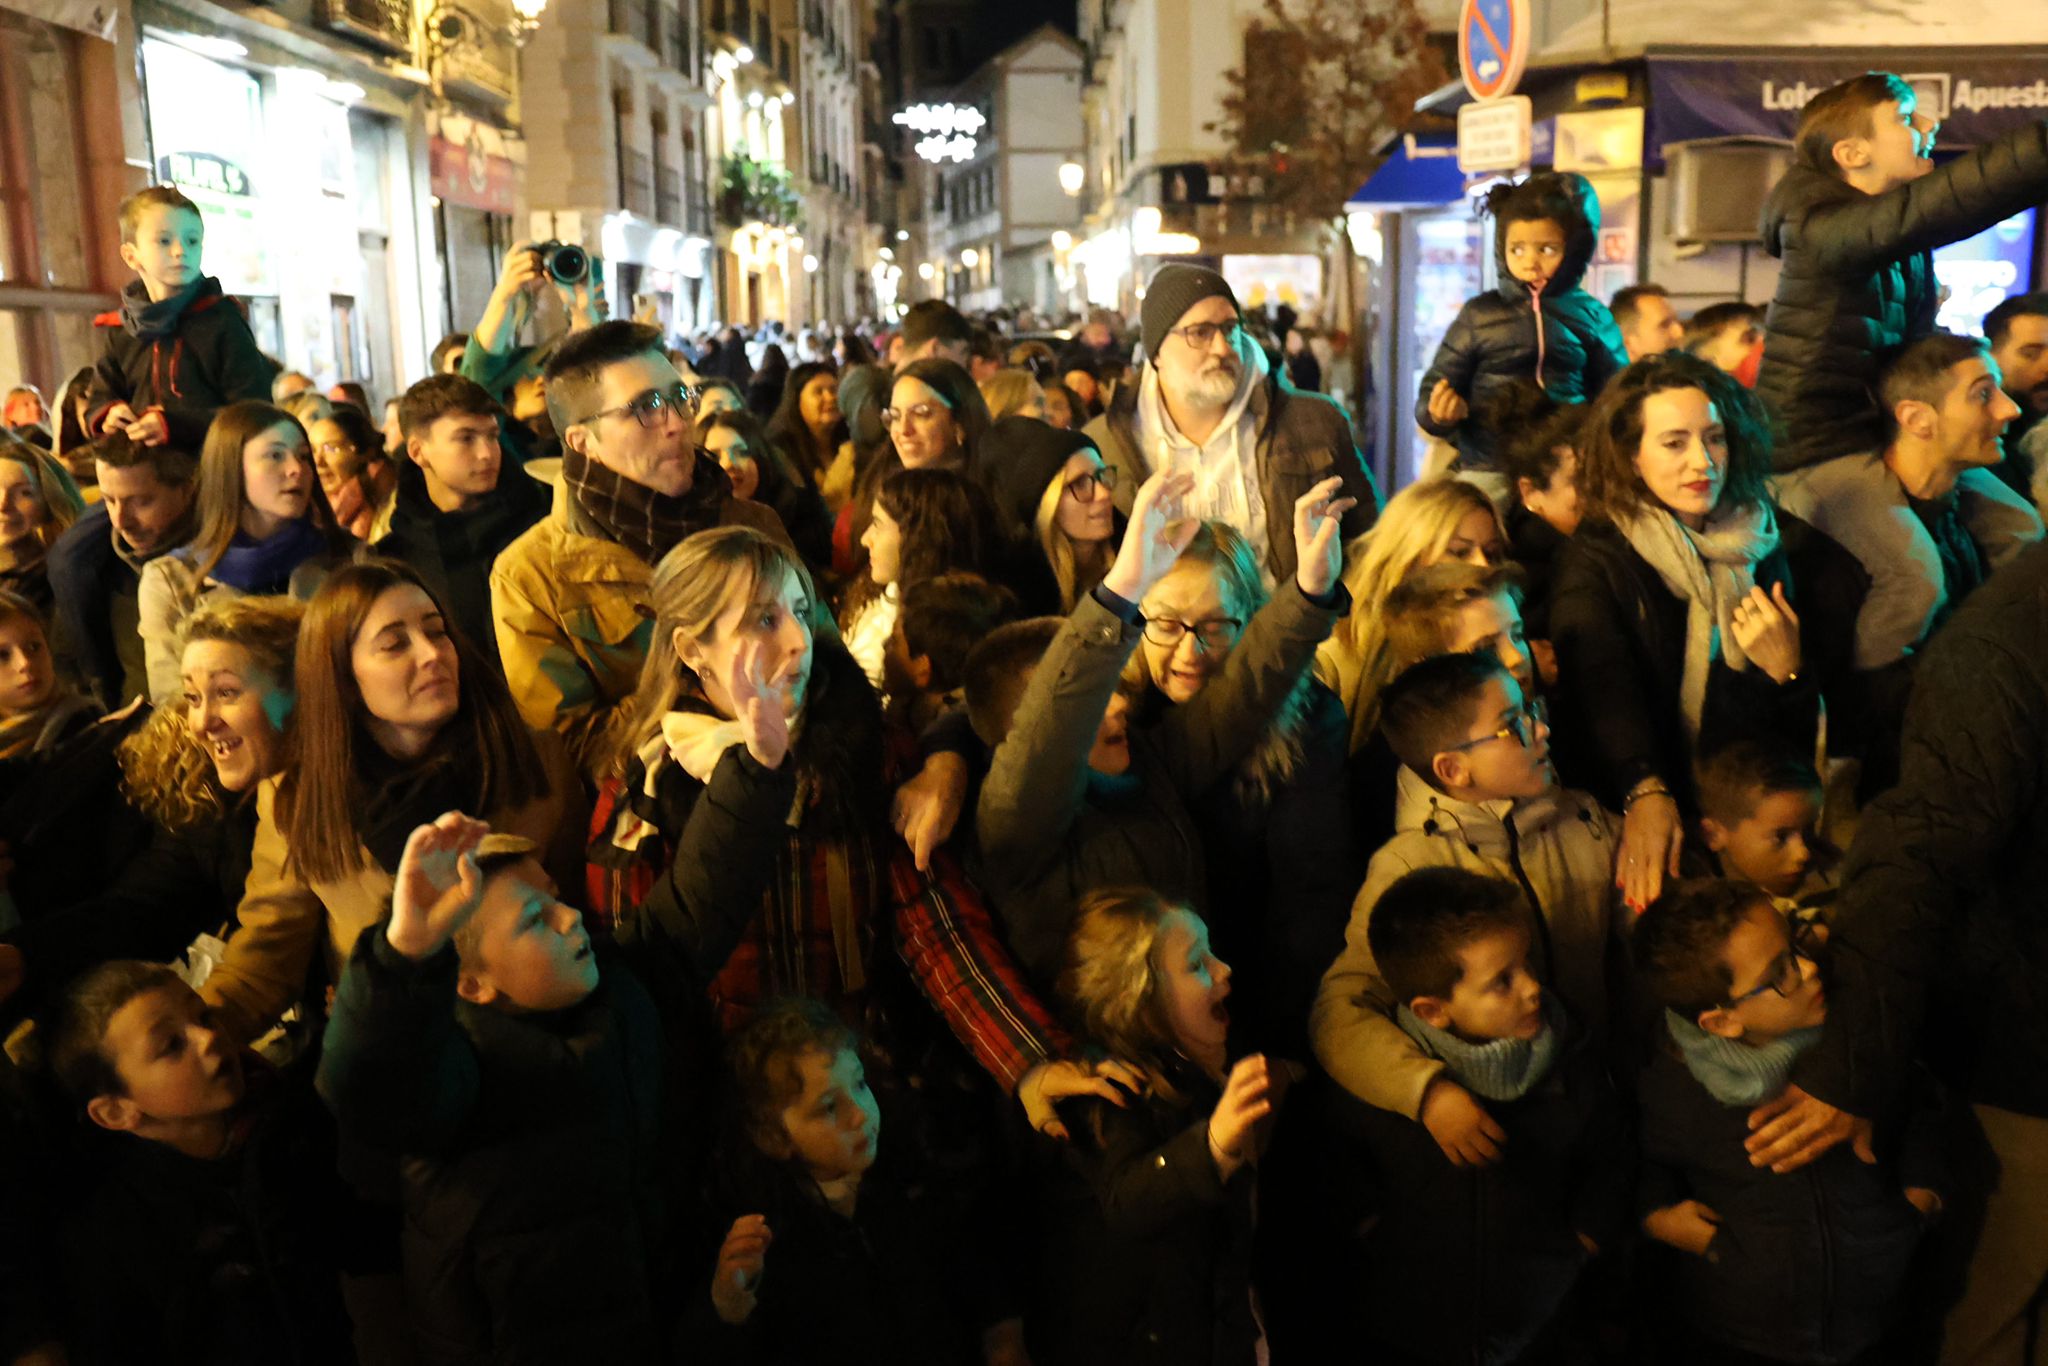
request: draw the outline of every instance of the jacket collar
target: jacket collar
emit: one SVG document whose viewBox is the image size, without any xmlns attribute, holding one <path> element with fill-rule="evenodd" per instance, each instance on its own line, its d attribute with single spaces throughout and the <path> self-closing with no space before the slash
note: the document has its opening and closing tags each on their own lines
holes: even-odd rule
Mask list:
<svg viewBox="0 0 2048 1366">
<path fill-rule="evenodd" d="M 1403 766 L 1398 773 L 1395 828 L 1397 833 L 1418 832 L 1430 837 L 1457 840 L 1480 856 L 1506 857 L 1510 842 L 1509 821 L 1513 822 L 1516 838 L 1548 826 L 1561 812 L 1557 788 L 1536 798 L 1498 800 L 1481 803 L 1464 802 L 1437 791 L 1410 768 Z"/>
</svg>

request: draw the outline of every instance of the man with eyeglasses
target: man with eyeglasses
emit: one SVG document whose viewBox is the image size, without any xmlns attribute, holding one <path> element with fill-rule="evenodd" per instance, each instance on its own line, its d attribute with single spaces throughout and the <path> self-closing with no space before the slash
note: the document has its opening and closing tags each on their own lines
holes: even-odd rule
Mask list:
<svg viewBox="0 0 2048 1366">
<path fill-rule="evenodd" d="M 1229 284 L 1213 270 L 1177 263 L 1162 267 L 1148 284 L 1141 317 L 1145 360 L 1138 385 L 1120 388 L 1107 411 L 1084 430 L 1120 474 L 1117 504 L 1127 515 L 1136 489 L 1154 472 L 1187 473 L 1195 482 L 1187 507 L 1195 517 L 1226 523 L 1245 537 L 1259 554 L 1261 571 L 1269 589 L 1292 578 L 1296 569 L 1288 511 L 1300 497 L 1324 479 L 1338 476 L 1354 505 L 1341 524 L 1347 541 L 1369 529 L 1377 515 L 1380 500 L 1342 409 L 1326 396 L 1297 391 L 1241 327 L 1241 311 Z"/>
<path fill-rule="evenodd" d="M 528 724 L 563 732 L 589 776 L 603 765 L 611 718 L 635 687 L 651 640 L 651 575 L 660 558 L 691 533 L 723 525 L 749 525 L 788 541 L 772 508 L 736 498 L 719 462 L 697 446 L 691 408 L 695 398 L 663 351 L 656 328 L 615 320 L 573 335 L 556 350 L 546 372 L 547 405 L 564 446 L 552 512 L 511 543 L 498 558 L 489 579 L 498 646 L 512 694 Z"/>
</svg>

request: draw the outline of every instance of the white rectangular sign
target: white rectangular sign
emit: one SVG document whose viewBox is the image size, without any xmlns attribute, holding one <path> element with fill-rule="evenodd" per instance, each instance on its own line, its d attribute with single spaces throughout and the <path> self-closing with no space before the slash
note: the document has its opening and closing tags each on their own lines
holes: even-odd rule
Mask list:
<svg viewBox="0 0 2048 1366">
<path fill-rule="evenodd" d="M 1530 97 L 1520 95 L 1465 104 L 1457 110 L 1457 154 L 1460 171 L 1471 173 L 1515 170 L 1526 164 L 1530 157 L 1532 113 Z"/>
</svg>

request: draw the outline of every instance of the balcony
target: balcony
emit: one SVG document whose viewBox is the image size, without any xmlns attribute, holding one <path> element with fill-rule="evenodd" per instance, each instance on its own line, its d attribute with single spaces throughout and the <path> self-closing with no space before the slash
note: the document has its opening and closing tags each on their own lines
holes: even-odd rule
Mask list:
<svg viewBox="0 0 2048 1366">
<path fill-rule="evenodd" d="M 628 211 L 642 217 L 653 217 L 653 172 L 651 158 L 643 153 L 628 149 L 620 156 L 621 196 L 623 207 Z"/>
<path fill-rule="evenodd" d="M 659 17 L 653 0 L 608 0 L 610 33 L 637 40 L 651 51 L 658 53 L 662 51 Z"/>
<path fill-rule="evenodd" d="M 655 219 L 665 225 L 681 227 L 684 217 L 680 174 L 676 168 L 665 163 L 655 163 L 654 170 Z"/>
</svg>

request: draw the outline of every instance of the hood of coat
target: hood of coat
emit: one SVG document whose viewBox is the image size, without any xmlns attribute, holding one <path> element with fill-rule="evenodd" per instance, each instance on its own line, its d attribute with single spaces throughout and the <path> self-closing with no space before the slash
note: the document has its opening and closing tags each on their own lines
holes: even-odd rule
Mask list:
<svg viewBox="0 0 2048 1366">
<path fill-rule="evenodd" d="M 1395 832 L 1419 832 L 1432 838 L 1458 840 L 1475 854 L 1505 859 L 1510 845 L 1507 823 L 1511 816 L 1519 839 L 1525 841 L 1557 820 L 1585 817 L 1584 802 L 1570 798 L 1558 787 L 1539 797 L 1474 803 L 1457 800 L 1436 790 L 1411 769 L 1403 765 L 1397 777 Z"/>
<path fill-rule="evenodd" d="M 1794 163 L 1770 192 L 1760 213 L 1760 229 L 1763 246 L 1774 257 L 1783 257 L 1788 245 L 1788 237 L 1811 212 L 1820 207 L 1857 200 L 1863 193 L 1833 175 Z"/>
<path fill-rule="evenodd" d="M 1597 195 L 1590 181 L 1575 173 L 1546 173 L 1532 178 L 1551 182 L 1577 210 L 1565 225 L 1567 242 L 1564 258 L 1543 291 L 1546 298 L 1561 295 L 1580 286 L 1594 253 L 1602 219 Z M 1512 275 L 1506 260 L 1506 232 L 1497 225 L 1494 235 L 1495 262 L 1501 293 L 1526 306 L 1528 287 Z"/>
</svg>

